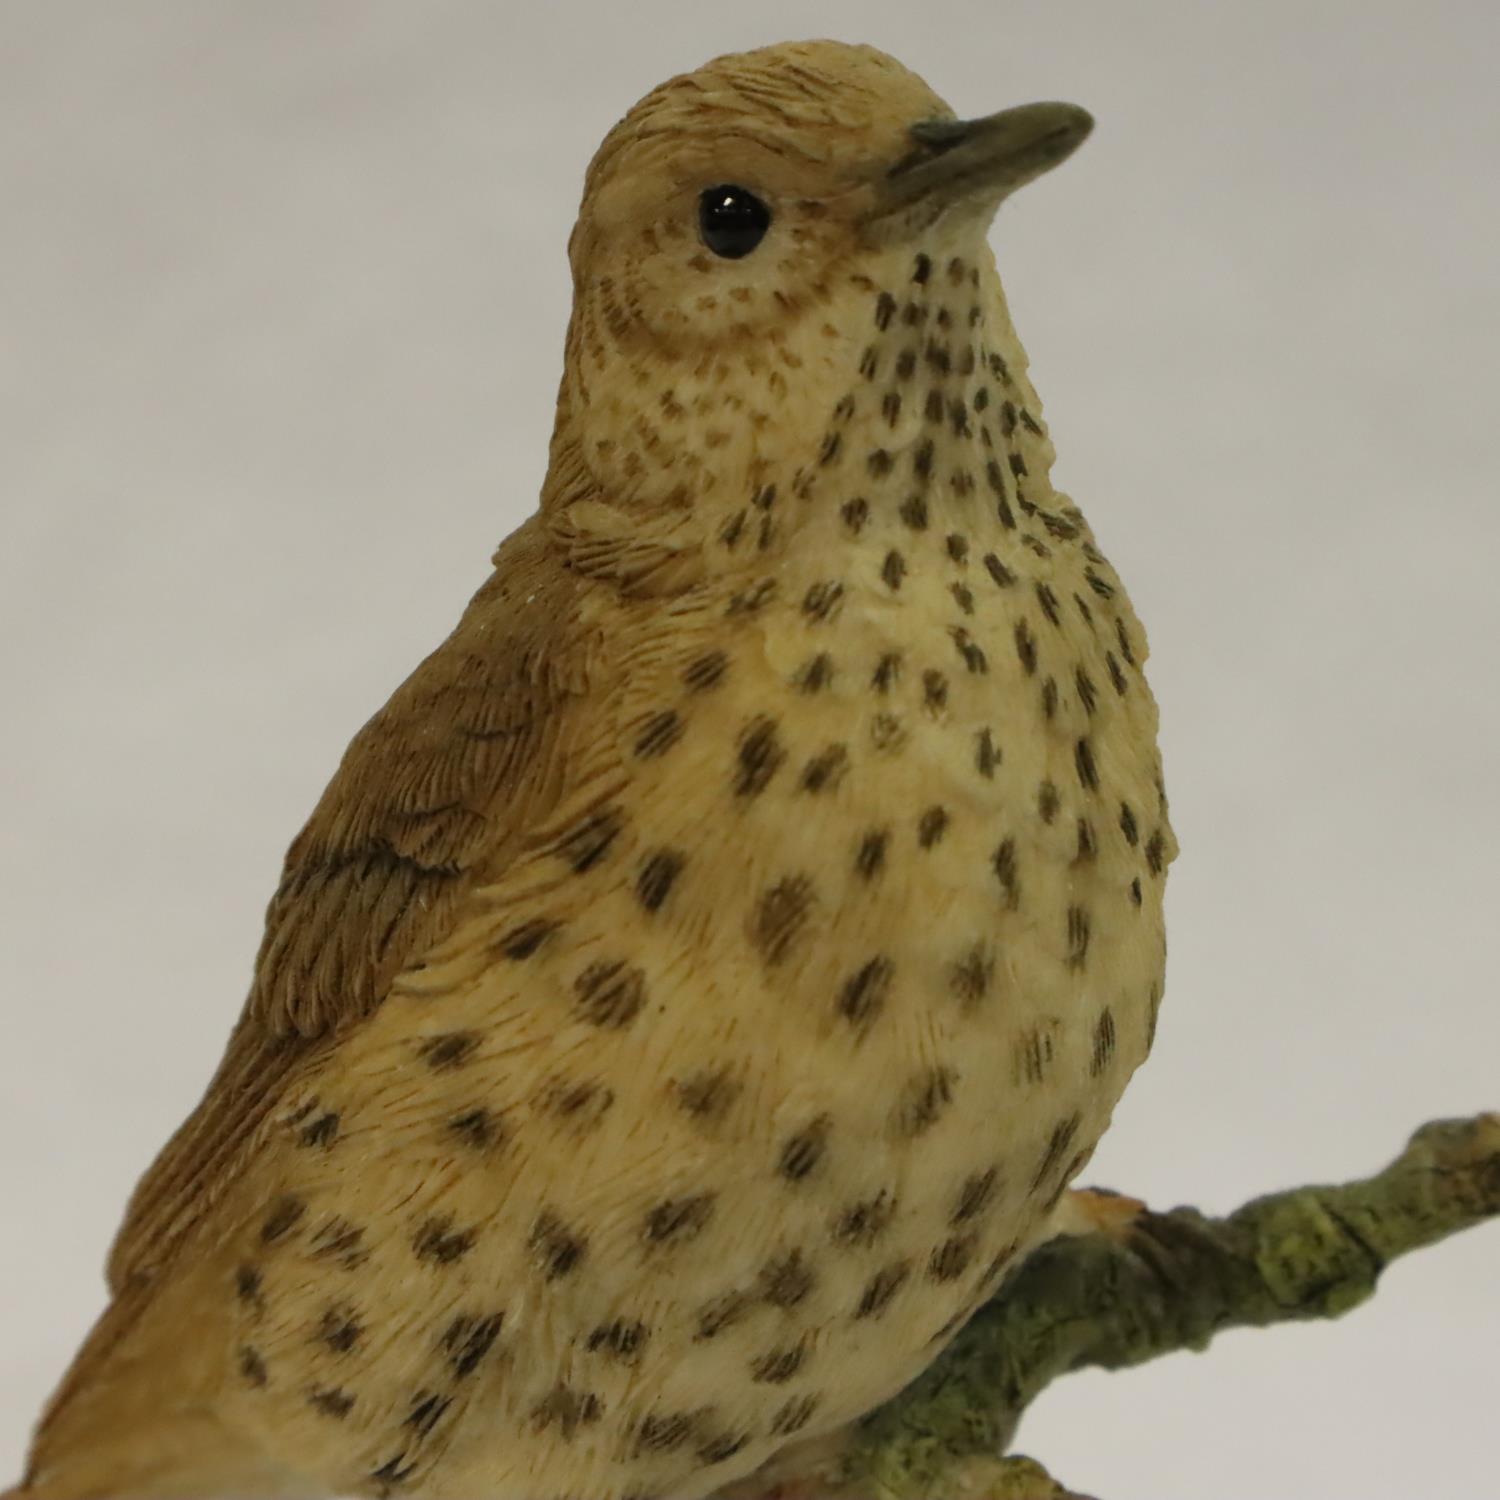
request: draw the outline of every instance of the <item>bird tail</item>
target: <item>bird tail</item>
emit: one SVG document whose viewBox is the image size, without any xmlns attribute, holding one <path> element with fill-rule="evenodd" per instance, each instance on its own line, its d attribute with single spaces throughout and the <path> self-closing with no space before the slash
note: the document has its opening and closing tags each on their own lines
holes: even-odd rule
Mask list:
<svg viewBox="0 0 1500 1500">
<path fill-rule="evenodd" d="M 198 1377 L 190 1322 L 176 1322 L 177 1333 L 164 1343 L 159 1330 L 174 1327 L 173 1320 L 142 1315 L 144 1299 L 128 1292 L 114 1300 L 95 1325 L 37 1425 L 25 1479 L 0 1500 L 213 1500 L 217 1497 L 256 1500 L 309 1495 L 309 1488 L 269 1459 L 247 1434 L 234 1430 L 212 1408 L 212 1380 Z"/>
</svg>

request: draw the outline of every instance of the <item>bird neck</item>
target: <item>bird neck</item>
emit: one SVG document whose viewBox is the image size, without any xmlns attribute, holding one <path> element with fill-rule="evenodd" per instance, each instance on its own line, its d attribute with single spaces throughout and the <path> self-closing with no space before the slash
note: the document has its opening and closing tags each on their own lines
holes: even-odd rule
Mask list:
<svg viewBox="0 0 1500 1500">
<path fill-rule="evenodd" d="M 670 577 L 680 583 L 777 564 L 787 553 L 853 536 L 885 515 L 906 531 L 947 530 L 992 537 L 1003 551 L 1021 546 L 1032 521 L 1058 502 L 1049 480 L 1054 454 L 988 245 L 938 242 L 891 252 L 825 291 L 818 306 L 761 339 L 712 350 L 654 348 L 624 365 L 607 363 L 574 317 L 543 506 L 577 562 L 633 579 Z"/>
</svg>

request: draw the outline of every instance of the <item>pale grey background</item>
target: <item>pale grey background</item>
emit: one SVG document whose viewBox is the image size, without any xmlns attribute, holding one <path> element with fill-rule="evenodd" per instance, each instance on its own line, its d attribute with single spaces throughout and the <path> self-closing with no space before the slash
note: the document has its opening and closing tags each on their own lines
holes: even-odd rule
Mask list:
<svg viewBox="0 0 1500 1500">
<path fill-rule="evenodd" d="M 1086 508 L 1149 624 L 1181 860 L 1173 872 L 1171 985 L 1157 1048 L 1090 1174 L 1153 1199 L 1225 1208 L 1270 1187 L 1376 1168 L 1421 1119 L 1500 1105 L 1496 987 L 1497 503 L 1497 10 L 1491 3 L 1145 0 L 631 5 L 30 0 L 0 5 L 0 702 L 0 912 L 0 1203 L 0 1478 L 17 1470 L 29 1421 L 101 1301 L 100 1260 L 131 1181 L 201 1089 L 237 1008 L 280 857 L 352 732 L 451 622 L 539 488 L 567 303 L 564 248 L 586 159 L 608 124 L 659 78 L 730 48 L 817 33 L 884 45 L 972 113 L 1049 95 L 1086 103 L 1101 125 L 1079 158 L 1004 212 L 995 239 L 1061 455 L 1059 477 Z M 1225 1337 L 1209 1355 L 1055 1386 L 1022 1433 L 1072 1484 L 1115 1500 L 1494 1496 L 1500 1230 L 1490 1227 L 1391 1270 L 1377 1302 L 1345 1323 Z"/>
</svg>

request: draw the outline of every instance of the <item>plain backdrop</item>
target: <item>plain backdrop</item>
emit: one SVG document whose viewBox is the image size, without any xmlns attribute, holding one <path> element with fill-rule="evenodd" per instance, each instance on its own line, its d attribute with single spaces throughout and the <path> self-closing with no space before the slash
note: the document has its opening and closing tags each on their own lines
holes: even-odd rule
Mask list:
<svg viewBox="0 0 1500 1500">
<path fill-rule="evenodd" d="M 1489 1 L 933 0 L 584 5 L 375 0 L 10 0 L 0 5 L 0 1015 L 0 1480 L 19 1469 L 28 1424 L 103 1299 L 99 1264 L 131 1183 L 201 1090 L 238 1008 L 281 855 L 356 728 L 453 622 L 499 540 L 531 510 L 541 481 L 569 290 L 563 253 L 587 157 L 612 121 L 658 80 L 724 50 L 818 33 L 886 47 L 971 114 L 1048 96 L 1085 103 L 1100 125 L 1080 156 L 1003 211 L 994 241 L 1060 453 L 1058 479 L 1084 506 L 1149 625 L 1180 858 L 1170 884 L 1171 973 L 1159 1042 L 1088 1175 L 1151 1200 L 1225 1210 L 1269 1188 L 1372 1171 L 1425 1119 L 1500 1106 L 1500 1011 L 1496 991 L 1500 606 L 1497 388 L 1500 11 Z M 1394 1266 L 1374 1303 L 1343 1322 L 1236 1335 L 1132 1373 L 1076 1375 L 1049 1390 L 1021 1438 L 1073 1485 L 1111 1500 L 1339 1500 L 1500 1495 L 1495 1444 L 1500 1225 Z"/>
</svg>

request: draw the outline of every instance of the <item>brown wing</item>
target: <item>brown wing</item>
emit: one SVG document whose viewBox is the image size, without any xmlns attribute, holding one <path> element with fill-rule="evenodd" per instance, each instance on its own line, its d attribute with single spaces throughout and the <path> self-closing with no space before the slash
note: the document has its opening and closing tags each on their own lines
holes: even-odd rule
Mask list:
<svg viewBox="0 0 1500 1500">
<path fill-rule="evenodd" d="M 535 518 L 508 540 L 496 556 L 496 572 L 474 598 L 452 635 L 422 663 L 354 739 L 306 826 L 292 843 L 270 907 L 248 1001 L 205 1097 L 137 1186 L 109 1260 L 109 1281 L 115 1291 L 150 1278 L 228 1184 L 290 1072 L 378 1007 L 396 975 L 444 934 L 457 902 L 477 873 L 503 864 L 507 850 L 553 804 L 562 775 L 557 752 L 568 711 L 598 686 L 591 668 L 591 633 L 579 623 L 582 584 L 552 548 Z"/>
</svg>

